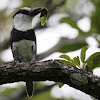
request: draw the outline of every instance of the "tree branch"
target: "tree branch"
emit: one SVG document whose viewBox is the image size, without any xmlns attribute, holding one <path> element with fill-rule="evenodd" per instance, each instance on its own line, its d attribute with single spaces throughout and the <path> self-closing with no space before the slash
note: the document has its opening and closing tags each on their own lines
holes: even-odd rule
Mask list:
<svg viewBox="0 0 100 100">
<path fill-rule="evenodd" d="M 94 97 L 99 99 L 100 100 L 100 78 L 99 78 L 95 76 L 91 73 L 87 72 L 84 71 L 71 66 L 66 65 L 61 62 L 58 60 L 49 60 L 47 61 L 41 62 L 29 63 L 31 62 L 23 63 L 13 62 L 8 64 L 2 65 L 0 65 L 0 84 L 10 83 L 14 82 L 25 81 L 31 80 L 32 81 L 43 81 L 48 80 L 57 82 L 61 82 L 70 85 L 70 86 L 82 91 Z"/>
</svg>

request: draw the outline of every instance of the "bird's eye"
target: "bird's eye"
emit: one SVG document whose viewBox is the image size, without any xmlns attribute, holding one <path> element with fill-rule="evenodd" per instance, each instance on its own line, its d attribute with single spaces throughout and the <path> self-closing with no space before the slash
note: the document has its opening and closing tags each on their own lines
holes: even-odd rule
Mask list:
<svg viewBox="0 0 100 100">
<path fill-rule="evenodd" d="M 24 11 L 22 10 L 19 11 L 22 13 L 24 13 Z"/>
<path fill-rule="evenodd" d="M 23 10 L 21 10 L 21 13 L 24 14 L 28 15 L 29 13 L 29 11 Z"/>
</svg>

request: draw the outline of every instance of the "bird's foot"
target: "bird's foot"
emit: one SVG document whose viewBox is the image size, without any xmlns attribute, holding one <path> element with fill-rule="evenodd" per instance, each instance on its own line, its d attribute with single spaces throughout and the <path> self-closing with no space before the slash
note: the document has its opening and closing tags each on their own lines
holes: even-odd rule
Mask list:
<svg viewBox="0 0 100 100">
<path fill-rule="evenodd" d="M 30 64 L 35 64 L 36 62 L 36 60 L 32 59 L 30 62 Z"/>
</svg>

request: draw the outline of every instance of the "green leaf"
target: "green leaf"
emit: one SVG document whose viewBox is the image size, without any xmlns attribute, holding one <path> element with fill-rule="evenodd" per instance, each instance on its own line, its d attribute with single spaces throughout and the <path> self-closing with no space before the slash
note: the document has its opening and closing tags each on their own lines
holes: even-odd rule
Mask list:
<svg viewBox="0 0 100 100">
<path fill-rule="evenodd" d="M 44 26 L 47 20 L 47 14 L 41 18 L 41 26 Z"/>
<path fill-rule="evenodd" d="M 90 70 L 91 72 L 94 68 L 99 67 L 100 67 L 100 52 L 97 52 L 88 57 L 86 61 L 89 72 Z"/>
<path fill-rule="evenodd" d="M 86 32 L 84 32 L 77 26 L 77 22 L 68 17 L 64 17 L 66 18 L 62 18 L 60 21 L 60 23 L 66 23 L 70 25 L 74 28 L 78 29 L 80 34 L 84 34 Z"/>
<path fill-rule="evenodd" d="M 100 4 L 99 6 L 100 1 L 98 0 L 91 0 L 94 2 L 95 6 L 95 13 L 94 11 L 91 17 L 91 32 L 94 33 L 100 34 Z M 96 1 L 98 2 L 95 2 Z"/>
<path fill-rule="evenodd" d="M 86 66 L 87 71 L 92 72 L 93 68 L 92 65 L 93 67 L 93 61 L 89 61 L 87 64 L 87 68 Z"/>
<path fill-rule="evenodd" d="M 67 55 L 60 55 L 59 57 L 67 60 L 72 61 L 72 59 Z"/>
<path fill-rule="evenodd" d="M 57 82 L 59 87 L 61 88 L 64 84 L 60 82 Z"/>
<path fill-rule="evenodd" d="M 74 63 L 78 66 L 80 66 L 80 63 L 79 56 L 73 58 Z"/>
<path fill-rule="evenodd" d="M 85 62 L 86 50 L 88 49 L 88 45 L 87 45 L 83 47 L 81 51 L 81 60 L 83 64 Z"/>
<path fill-rule="evenodd" d="M 47 9 L 43 7 L 41 10 L 41 16 L 40 14 L 41 20 L 41 26 L 44 26 L 45 22 L 46 23 L 48 15 L 47 13 Z"/>
<path fill-rule="evenodd" d="M 93 54 L 87 58 L 86 62 L 92 61 L 93 59 L 99 56 L 100 56 L 100 52 L 97 52 Z"/>
<path fill-rule="evenodd" d="M 72 62 L 64 60 L 59 60 L 62 62 L 68 65 L 70 65 L 74 67 L 76 67 L 76 65 Z"/>
<path fill-rule="evenodd" d="M 75 42 L 69 43 L 67 42 L 60 46 L 57 50 L 58 52 L 65 53 L 72 51 L 74 51 L 80 49 L 84 46 L 88 44 L 84 41 L 79 41 L 81 42 Z"/>
<path fill-rule="evenodd" d="M 70 24 L 73 28 L 78 28 L 76 22 L 70 18 L 69 17 L 65 18 L 67 17 L 63 18 L 59 21 L 62 23 L 66 23 Z"/>
</svg>

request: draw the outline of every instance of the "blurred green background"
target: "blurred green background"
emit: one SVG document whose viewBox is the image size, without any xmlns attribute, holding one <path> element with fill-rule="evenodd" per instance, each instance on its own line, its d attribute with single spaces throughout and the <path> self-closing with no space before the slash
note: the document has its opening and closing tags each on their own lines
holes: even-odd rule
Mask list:
<svg viewBox="0 0 100 100">
<path fill-rule="evenodd" d="M 13 61 L 13 58 L 11 53 L 10 44 L 10 34 L 11 30 L 13 27 L 13 17 L 14 13 L 22 7 L 28 7 L 32 8 L 39 7 L 46 7 L 48 10 L 48 20 L 45 26 L 41 28 L 39 17 L 33 18 L 33 22 L 32 22 L 37 38 L 37 51 L 38 49 L 37 60 L 40 61 L 40 60 L 53 59 L 58 58 L 62 53 L 66 53 L 70 56 L 73 57 L 77 55 L 79 55 L 80 51 L 81 48 L 87 44 L 91 46 L 87 53 L 88 56 L 93 53 L 97 51 L 99 51 L 100 53 L 100 0 L 4 0 L 0 1 L 0 64 L 8 63 L 9 62 Z M 51 82 L 35 82 L 34 86 L 35 90 L 33 98 L 29 99 L 30 100 L 87 100 L 93 100 L 89 96 L 77 90 L 67 87 L 69 86 L 63 86 L 60 90 L 59 88 L 55 83 Z M 25 90 L 25 86 L 24 82 L 19 82 L 21 83 L 17 83 L 5 85 L 0 86 L 0 100 L 29 100 L 26 96 Z M 97 73 L 100 73 L 100 71 L 98 68 L 98 72 L 94 71 Z"/>
</svg>

